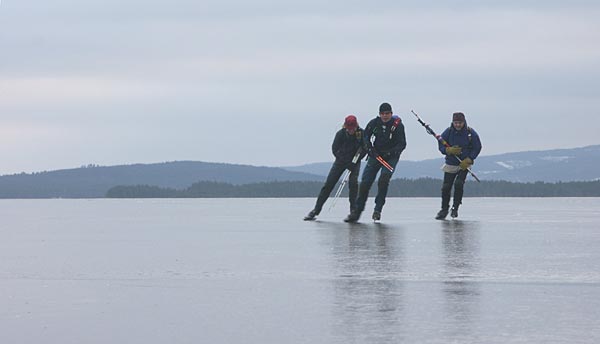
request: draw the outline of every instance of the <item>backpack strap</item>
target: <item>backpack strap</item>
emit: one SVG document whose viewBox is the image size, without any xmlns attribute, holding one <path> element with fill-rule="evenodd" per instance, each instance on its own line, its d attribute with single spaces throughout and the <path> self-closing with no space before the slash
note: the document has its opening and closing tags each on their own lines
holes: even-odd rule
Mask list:
<svg viewBox="0 0 600 344">
<path fill-rule="evenodd" d="M 401 124 L 402 121 L 400 117 L 396 116 L 393 117 L 395 117 L 394 120 L 391 130 L 393 132 L 395 131 L 397 127 Z"/>
<path fill-rule="evenodd" d="M 391 140 L 393 134 L 396 129 L 402 122 L 401 118 L 399 116 L 395 116 L 393 117 L 394 121 L 392 127 L 391 127 L 389 139 Z"/>
<path fill-rule="evenodd" d="M 472 140 L 472 131 L 470 127 L 468 126 L 467 125 L 468 137 L 469 142 L 468 147 L 468 149 L 471 150 L 473 149 Z"/>
</svg>

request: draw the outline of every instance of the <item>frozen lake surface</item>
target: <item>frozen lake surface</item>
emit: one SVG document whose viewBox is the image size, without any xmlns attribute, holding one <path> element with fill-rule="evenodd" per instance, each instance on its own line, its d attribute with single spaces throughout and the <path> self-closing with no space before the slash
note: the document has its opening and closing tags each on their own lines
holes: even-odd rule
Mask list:
<svg viewBox="0 0 600 344">
<path fill-rule="evenodd" d="M 461 220 L 435 221 L 440 199 L 388 199 L 380 225 L 369 222 L 370 212 L 365 212 L 362 224 L 343 224 L 348 201 L 340 199 L 334 211 L 325 210 L 316 222 L 301 221 L 316 199 L 56 200 L 0 200 L 0 343 L 16 343 L 414 343 L 600 343 L 600 198 L 521 199 L 517 198 L 466 198 L 461 209 Z"/>
</svg>

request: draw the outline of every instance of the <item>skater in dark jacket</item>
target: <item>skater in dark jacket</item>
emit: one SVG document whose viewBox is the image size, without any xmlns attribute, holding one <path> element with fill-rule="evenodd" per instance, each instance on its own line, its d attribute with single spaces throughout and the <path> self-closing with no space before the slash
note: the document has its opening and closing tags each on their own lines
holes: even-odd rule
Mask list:
<svg viewBox="0 0 600 344">
<path fill-rule="evenodd" d="M 442 206 L 435 219 L 441 220 L 445 219 L 449 212 L 451 193 L 452 187 L 454 184 L 454 192 L 453 205 L 451 209 L 451 217 L 454 218 L 458 217 L 458 208 L 462 202 L 465 180 L 468 172 L 467 169 L 471 167 L 482 149 L 481 141 L 477 133 L 474 129 L 467 126 L 465 115 L 461 112 L 457 112 L 453 114 L 451 126 L 443 132 L 441 136 L 451 147 L 446 147 L 440 141 L 439 146 L 440 152 L 446 156 L 443 168 L 444 172 L 444 179 L 442 189 Z"/>
<path fill-rule="evenodd" d="M 356 206 L 344 221 L 349 222 L 357 222 L 365 206 L 370 189 L 378 173 L 381 171 L 378 183 L 378 191 L 375 200 L 375 207 L 372 217 L 374 221 L 379 221 L 381 217 L 381 212 L 384 205 L 390 180 L 393 172 L 384 167 L 377 157 L 381 157 L 386 162 L 394 169 L 399 160 L 401 154 L 406 147 L 406 140 L 404 127 L 400 118 L 393 115 L 391 104 L 385 103 L 381 103 L 379 110 L 379 116 L 371 120 L 365 129 L 364 136 L 365 145 L 367 148 L 369 156 L 362 177 Z"/>
<path fill-rule="evenodd" d="M 360 161 L 366 153 L 363 147 L 363 129 L 359 127 L 356 117 L 354 115 L 350 115 L 345 118 L 343 128 L 336 133 L 332 146 L 332 152 L 335 157 L 335 161 L 332 166 L 327 177 L 326 181 L 319 194 L 314 209 L 310 211 L 304 219 L 306 221 L 315 219 L 320 213 L 325 202 L 329 197 L 331 192 L 345 170 L 349 170 L 350 172 L 348 183 L 349 187 L 349 195 L 350 209 L 354 209 L 358 188 L 358 177 L 360 170 Z"/>
</svg>

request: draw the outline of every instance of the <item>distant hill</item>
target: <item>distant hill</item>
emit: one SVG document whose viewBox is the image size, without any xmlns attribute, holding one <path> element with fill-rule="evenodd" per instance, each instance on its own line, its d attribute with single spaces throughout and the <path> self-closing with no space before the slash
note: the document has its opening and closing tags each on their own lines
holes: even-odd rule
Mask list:
<svg viewBox="0 0 600 344">
<path fill-rule="evenodd" d="M 273 167 L 259 167 L 247 165 L 185 161 L 152 164 L 141 164 L 101 167 L 95 166 L 27 174 L 26 173 L 0 176 L 0 198 L 89 198 L 104 197 L 109 189 L 118 185 L 131 185 L 144 184 L 167 188 L 183 189 L 199 181 L 211 181 L 231 184 L 235 185 L 253 183 L 277 181 L 321 181 L 323 177 L 301 172 L 295 172 Z"/>
<path fill-rule="evenodd" d="M 600 144 L 581 148 L 520 152 L 478 157 L 472 170 L 483 180 L 501 180 L 517 182 L 533 182 L 537 181 L 550 182 L 585 181 L 600 180 Z M 443 163 L 443 157 L 441 154 L 439 159 L 432 159 L 420 161 L 409 161 L 401 160 L 396 169 L 395 178 L 407 178 L 411 179 L 428 177 L 433 178 L 441 178 L 442 173 L 440 169 Z M 283 168 L 290 171 L 301 172 L 317 175 L 326 176 L 331 166 L 331 162 L 323 162 Z"/>
<path fill-rule="evenodd" d="M 28 174 L 24 173 L 0 176 L 0 198 L 90 198 L 105 197 L 108 190 L 116 186 L 146 185 L 164 189 L 182 190 L 197 182 L 214 182 L 235 185 L 292 181 L 322 183 L 331 165 L 330 162 L 283 168 L 187 161 L 151 164 L 138 164 L 102 167 L 94 166 Z M 482 180 L 503 180 L 517 182 L 530 182 L 585 181 L 600 180 L 600 145 L 582 148 L 512 153 L 490 156 L 482 156 L 477 159 L 474 170 Z M 440 158 L 416 162 L 400 160 L 395 178 L 441 178 L 442 174 L 440 167 L 444 161 Z"/>
</svg>

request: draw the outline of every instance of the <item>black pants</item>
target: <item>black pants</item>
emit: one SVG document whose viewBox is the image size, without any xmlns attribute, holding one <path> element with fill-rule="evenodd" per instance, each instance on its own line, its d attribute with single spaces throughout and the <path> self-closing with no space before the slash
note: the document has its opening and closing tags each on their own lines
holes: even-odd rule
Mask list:
<svg viewBox="0 0 600 344">
<path fill-rule="evenodd" d="M 348 163 L 342 163 L 334 162 L 330 170 L 325 183 L 320 192 L 314 209 L 318 215 L 321 212 L 323 205 L 330 195 L 331 192 L 346 169 L 350 170 L 349 181 L 348 179 L 349 195 L 350 209 L 354 208 L 358 192 L 358 176 L 360 172 L 360 160 L 356 164 Z"/>
<path fill-rule="evenodd" d="M 464 185 L 467 174 L 467 170 L 461 170 L 456 173 L 444 173 L 444 179 L 442 189 L 442 209 L 448 210 L 450 201 L 452 185 L 454 184 L 454 192 L 453 207 L 457 208 L 462 202 L 463 195 L 464 191 Z"/>
</svg>

